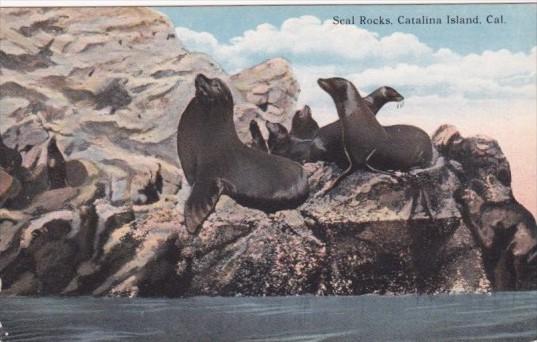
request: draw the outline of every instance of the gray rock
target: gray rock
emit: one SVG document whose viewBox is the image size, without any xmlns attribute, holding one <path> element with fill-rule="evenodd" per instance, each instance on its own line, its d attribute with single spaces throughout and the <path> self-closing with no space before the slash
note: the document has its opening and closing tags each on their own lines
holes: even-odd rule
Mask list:
<svg viewBox="0 0 537 342">
<path fill-rule="evenodd" d="M 509 164 L 496 141 L 482 136 L 463 138 L 454 126 L 441 126 L 432 138 L 446 155 L 457 160 L 460 166 L 457 170 L 462 181 L 454 196 L 460 206 L 463 220 L 471 231 L 482 252 L 485 271 L 493 289 L 497 291 L 520 290 L 537 290 L 537 225 L 532 214 L 515 199 L 511 187 L 511 176 Z"/>
<path fill-rule="evenodd" d="M 235 99 L 235 127 L 243 142 L 250 142 L 248 127 L 251 119 L 277 121 L 289 126 L 300 89 L 286 60 L 272 59 L 229 77 L 209 56 L 185 50 L 175 38 L 173 26 L 167 18 L 150 8 L 30 9 L 23 17 L 14 9 L 1 9 L 0 62 L 7 69 L 0 85 L 0 133 L 7 147 L 21 155 L 21 170 L 5 172 L 0 197 L 11 193 L 10 179 L 21 178 L 21 191 L 0 210 L 0 274 L 4 294 L 154 296 L 213 295 L 254 295 L 478 292 L 499 289 L 527 289 L 534 278 L 531 267 L 535 261 L 535 220 L 511 195 L 509 164 L 495 140 L 484 137 L 462 137 L 455 127 L 444 125 L 432 136 L 438 155 L 433 166 L 400 179 L 357 170 L 324 198 L 316 194 L 342 171 L 335 166 L 323 163 L 305 164 L 312 192 L 309 199 L 297 209 L 268 214 L 240 206 L 224 195 L 219 201 L 215 212 L 206 220 L 198 236 L 190 236 L 184 228 L 182 211 L 189 187 L 184 182 L 176 151 L 176 129 L 181 115 L 193 95 L 193 78 L 199 73 L 226 80 Z M 53 134 L 65 161 L 65 187 L 50 189 L 47 172 L 47 143 Z M 478 233 L 488 229 L 491 205 L 502 208 L 495 212 L 505 224 L 491 233 L 514 232 L 492 247 Z M 504 277 L 496 271 L 512 259 L 517 272 L 515 279 Z M 493 256 L 497 250 L 510 258 Z M 521 239 L 525 232 L 532 238 Z"/>
</svg>

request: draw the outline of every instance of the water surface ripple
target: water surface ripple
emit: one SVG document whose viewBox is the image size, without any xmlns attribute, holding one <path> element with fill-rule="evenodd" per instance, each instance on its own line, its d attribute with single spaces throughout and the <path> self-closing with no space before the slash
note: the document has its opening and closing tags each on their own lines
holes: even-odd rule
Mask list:
<svg viewBox="0 0 537 342">
<path fill-rule="evenodd" d="M 286 297 L 199 297 L 180 299 L 79 298 L 23 297 L 0 298 L 0 341 L 240 341 L 293 341 L 300 342 L 323 341 L 537 341 L 537 292 L 512 292 L 487 295 L 385 296 L 320 297 L 308 296 Z"/>
</svg>

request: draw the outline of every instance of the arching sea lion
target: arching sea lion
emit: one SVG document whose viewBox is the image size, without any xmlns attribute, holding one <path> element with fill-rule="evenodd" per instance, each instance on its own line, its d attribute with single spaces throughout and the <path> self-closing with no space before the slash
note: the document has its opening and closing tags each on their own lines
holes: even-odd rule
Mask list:
<svg viewBox="0 0 537 342">
<path fill-rule="evenodd" d="M 340 167 L 344 169 L 348 166 L 347 158 L 344 151 L 341 135 L 341 131 L 340 120 L 338 120 L 320 128 L 319 135 L 327 151 L 327 153 L 323 156 L 323 160 L 336 163 Z M 364 98 L 364 102 L 374 115 L 388 102 L 400 102 L 405 98 L 393 88 L 388 86 L 384 86 L 377 89 Z M 407 125 L 396 125 L 394 126 L 387 126 L 384 128 L 388 131 L 405 131 L 409 129 Z"/>
<path fill-rule="evenodd" d="M 298 207 L 307 198 L 309 190 L 306 176 L 300 164 L 284 158 L 268 154 L 246 146 L 238 139 L 233 120 L 233 100 L 230 90 L 223 81 L 217 78 L 210 79 L 199 73 L 195 80 L 196 93 L 184 112 L 179 123 L 177 140 L 179 157 L 186 179 L 193 189 L 185 204 L 184 213 L 186 226 L 189 232 L 195 233 L 214 208 L 221 194 L 226 194 L 242 205 L 270 212 Z"/>
<path fill-rule="evenodd" d="M 425 167 L 430 164 L 432 157 L 432 143 L 426 132 L 414 126 L 404 125 L 405 129 L 400 128 L 387 130 L 377 121 L 373 113 L 352 83 L 342 78 L 318 79 L 319 86 L 329 94 L 334 101 L 341 124 L 341 132 L 344 150 L 347 158 L 348 166 L 340 177 L 331 185 L 330 189 L 333 187 L 347 175 L 358 168 L 365 167 L 373 171 L 387 173 L 388 170 L 407 171 L 416 167 Z"/>
</svg>

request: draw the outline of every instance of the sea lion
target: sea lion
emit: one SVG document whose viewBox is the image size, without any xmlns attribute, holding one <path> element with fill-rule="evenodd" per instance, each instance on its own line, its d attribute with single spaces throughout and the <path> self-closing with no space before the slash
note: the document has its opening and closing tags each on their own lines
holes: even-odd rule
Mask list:
<svg viewBox="0 0 537 342">
<path fill-rule="evenodd" d="M 428 166 L 432 159 L 432 143 L 427 133 L 417 127 L 406 125 L 398 125 L 398 128 L 387 130 L 376 120 L 375 116 L 365 101 L 351 82 L 342 78 L 318 79 L 318 85 L 331 96 L 335 104 L 340 121 L 343 146 L 348 165 L 344 172 L 327 189 L 325 193 L 337 185 L 340 181 L 354 170 L 364 167 L 372 171 L 394 175 L 388 171 L 408 171 L 413 168 L 424 167 Z"/>
<path fill-rule="evenodd" d="M 393 88 L 388 86 L 382 86 L 375 90 L 364 98 L 368 107 L 370 108 L 372 112 L 376 115 L 381 108 L 388 102 L 400 102 L 404 100 L 404 97 L 397 91 Z"/>
<path fill-rule="evenodd" d="M 295 137 L 301 139 L 314 139 L 317 135 L 319 131 L 319 126 L 317 122 L 313 118 L 311 113 L 311 109 L 307 104 L 300 110 L 296 111 L 292 119 L 292 124 L 290 134 Z"/>
<path fill-rule="evenodd" d="M 199 73 L 195 79 L 195 96 L 188 105 L 180 119 L 177 138 L 179 159 L 188 183 L 192 186 L 192 190 L 185 204 L 184 213 L 186 228 L 191 233 L 195 233 L 214 208 L 221 194 L 226 194 L 243 206 L 259 209 L 268 213 L 280 210 L 295 208 L 306 200 L 309 192 L 307 178 L 301 165 L 290 160 L 247 147 L 238 139 L 233 120 L 233 100 L 231 92 L 225 83 L 217 78 L 210 79 Z"/>
<path fill-rule="evenodd" d="M 341 137 L 341 129 L 340 120 L 338 120 L 320 128 L 318 133 L 327 152 L 323 157 L 323 160 L 336 163 L 340 167 L 345 170 L 348 166 L 347 157 L 345 154 Z M 388 86 L 384 86 L 377 89 L 364 98 L 364 102 L 374 115 L 388 102 L 399 102 L 404 100 L 404 97 L 393 88 Z M 415 129 L 405 125 L 385 126 L 386 130 L 397 135 L 399 130 L 406 134 L 412 134 Z"/>
<path fill-rule="evenodd" d="M 258 125 L 256 121 L 255 120 L 251 120 L 249 126 L 250 134 L 251 132 L 252 140 L 251 147 L 254 148 L 258 149 L 264 152 L 268 152 L 268 150 L 266 142 L 262 135 L 262 134 Z"/>
<path fill-rule="evenodd" d="M 292 122 L 291 132 L 287 133 L 286 130 L 279 126 L 273 126 L 273 139 L 268 142 L 268 150 L 274 153 L 294 160 L 300 162 L 313 162 L 321 160 L 330 162 L 334 162 L 344 169 L 348 166 L 347 159 L 343 147 L 341 136 L 341 129 L 339 120 L 321 128 L 313 118 L 310 107 L 306 105 L 300 110 L 296 111 L 293 117 Z M 386 103 L 393 101 L 398 102 L 402 101 L 404 97 L 394 89 L 388 86 L 384 86 L 375 90 L 364 99 L 367 105 L 375 115 Z M 385 127 L 392 132 L 408 130 L 408 126 L 402 125 Z"/>
<path fill-rule="evenodd" d="M 326 152 L 319 138 L 311 139 L 301 139 L 289 133 L 283 124 L 266 121 L 266 126 L 269 132 L 268 143 L 268 149 L 270 153 L 288 158 L 298 162 L 314 162 L 320 160 L 322 155 Z"/>
<path fill-rule="evenodd" d="M 66 163 L 64 158 L 62 154 L 57 145 L 56 138 L 53 136 L 50 140 L 47 147 L 47 169 L 49 185 L 49 188 L 52 189 L 62 188 L 66 186 L 67 171 L 66 170 Z"/>
</svg>

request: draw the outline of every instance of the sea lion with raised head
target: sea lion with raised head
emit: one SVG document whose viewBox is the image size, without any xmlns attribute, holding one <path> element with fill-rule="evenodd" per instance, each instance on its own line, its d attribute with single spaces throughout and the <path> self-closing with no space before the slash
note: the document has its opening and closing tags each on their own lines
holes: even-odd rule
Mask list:
<svg viewBox="0 0 537 342">
<path fill-rule="evenodd" d="M 199 73 L 195 79 L 195 96 L 185 110 L 179 122 L 177 140 L 179 157 L 187 182 L 191 185 L 192 190 L 185 204 L 184 213 L 186 227 L 189 232 L 196 233 L 199 227 L 213 210 L 221 194 L 228 195 L 241 205 L 261 210 L 268 213 L 280 210 L 295 208 L 306 200 L 309 192 L 307 178 L 300 164 L 282 157 L 268 154 L 248 147 L 241 142 L 235 130 L 233 119 L 233 100 L 231 92 L 225 83 L 217 78 L 210 79 Z"/>
<path fill-rule="evenodd" d="M 314 120 L 312 116 L 311 109 L 307 104 L 300 110 L 296 111 L 292 119 L 292 124 L 290 134 L 295 137 L 301 139 L 313 139 L 317 136 L 319 131 L 319 127 L 318 123 Z"/>
<path fill-rule="evenodd" d="M 388 171 L 408 171 L 413 168 L 424 167 L 428 166 L 432 159 L 432 143 L 427 133 L 417 127 L 404 125 L 405 129 L 398 128 L 388 130 L 381 125 L 365 101 L 351 82 L 342 78 L 331 78 L 327 79 L 319 79 L 317 84 L 333 98 L 341 124 L 341 136 L 348 165 L 342 175 L 335 180 L 325 192 L 337 185 L 341 180 L 353 171 L 359 168 L 366 168 L 372 171 L 394 175 Z"/>
<path fill-rule="evenodd" d="M 336 163 L 340 167 L 344 169 L 348 167 L 347 157 L 345 154 L 341 137 L 341 129 L 340 120 L 338 120 L 320 128 L 318 133 L 324 145 L 327 152 L 323 157 L 323 160 Z M 403 96 L 393 88 L 388 86 L 384 86 L 377 89 L 364 98 L 364 102 L 374 115 L 388 102 L 399 102 L 404 100 Z M 406 125 L 397 125 L 393 126 L 387 126 L 384 128 L 388 131 L 404 131 L 411 130 L 407 133 L 412 134 L 414 129 Z"/>
<path fill-rule="evenodd" d="M 334 162 L 339 166 L 344 169 L 348 166 L 347 158 L 344 151 L 341 136 L 341 129 L 339 120 L 320 128 L 315 119 L 313 119 L 311 110 L 309 106 L 305 105 L 302 109 L 295 112 L 292 121 L 291 131 L 288 134 L 285 129 L 277 126 L 273 126 L 273 139 L 268 144 L 268 149 L 273 153 L 301 162 L 313 162 L 321 160 L 330 162 Z M 375 115 L 387 102 L 401 102 L 404 98 L 401 94 L 391 87 L 384 86 L 377 89 L 363 99 Z M 413 131 L 413 129 L 406 125 L 386 126 L 387 131 L 405 131 L 409 129 Z M 255 138 L 254 131 L 251 136 Z"/>
<path fill-rule="evenodd" d="M 393 88 L 389 86 L 383 86 L 378 88 L 364 98 L 369 109 L 373 112 L 375 116 L 381 108 L 388 102 L 400 102 L 404 100 L 404 97 L 397 91 Z"/>
</svg>

